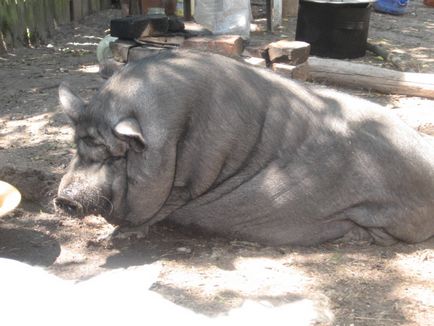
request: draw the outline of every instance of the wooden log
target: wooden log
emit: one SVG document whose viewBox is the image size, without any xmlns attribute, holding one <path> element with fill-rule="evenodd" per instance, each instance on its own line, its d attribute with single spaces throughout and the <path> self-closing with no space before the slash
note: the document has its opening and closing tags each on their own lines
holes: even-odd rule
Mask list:
<svg viewBox="0 0 434 326">
<path fill-rule="evenodd" d="M 375 90 L 387 94 L 398 94 L 434 98 L 434 74 L 401 72 L 383 68 L 340 60 L 314 57 L 310 57 L 308 61 L 310 70 L 309 79 L 313 81 L 329 82 L 337 85 Z"/>
</svg>

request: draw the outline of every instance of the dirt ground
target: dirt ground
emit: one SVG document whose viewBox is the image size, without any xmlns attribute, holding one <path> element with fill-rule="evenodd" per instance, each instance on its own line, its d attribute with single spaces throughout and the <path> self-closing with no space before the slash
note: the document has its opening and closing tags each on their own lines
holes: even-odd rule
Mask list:
<svg viewBox="0 0 434 326">
<path fill-rule="evenodd" d="M 322 325 L 432 325 L 434 318 L 434 239 L 415 245 L 397 244 L 387 248 L 366 243 L 328 244 L 310 248 L 288 247 L 266 247 L 253 243 L 207 237 L 163 223 L 152 227 L 148 238 L 121 240 L 111 245 L 105 245 L 97 240 L 113 230 L 101 217 L 89 216 L 83 219 L 74 219 L 54 213 L 52 202 L 59 181 L 73 154 L 72 131 L 58 104 L 57 87 L 61 81 L 68 80 L 74 89 L 85 99 L 89 99 L 104 81 L 99 77 L 95 51 L 97 44 L 107 32 L 109 20 L 120 15 L 118 10 L 109 10 L 89 17 L 75 27 L 60 27 L 48 44 L 38 48 L 20 48 L 0 58 L 0 179 L 12 183 L 21 191 L 24 200 L 18 209 L 0 219 L 0 256 L 40 266 L 64 279 L 83 280 L 114 269 L 157 264 L 162 267 L 151 289 L 176 304 L 208 316 L 224 314 L 250 300 L 277 307 L 302 300 L 310 300 L 321 314 L 314 323 Z M 393 16 L 372 12 L 369 40 L 383 46 L 401 58 L 406 70 L 434 74 L 434 9 L 424 6 L 420 0 L 409 3 L 409 13 L 403 16 Z M 417 128 L 433 122 L 434 101 L 421 98 L 379 94 L 374 92 L 351 89 L 346 91 L 380 103 L 403 116 L 408 123 Z M 397 69 L 368 52 L 365 58 L 353 60 Z M 295 19 L 290 19 L 276 35 L 294 37 Z"/>
</svg>

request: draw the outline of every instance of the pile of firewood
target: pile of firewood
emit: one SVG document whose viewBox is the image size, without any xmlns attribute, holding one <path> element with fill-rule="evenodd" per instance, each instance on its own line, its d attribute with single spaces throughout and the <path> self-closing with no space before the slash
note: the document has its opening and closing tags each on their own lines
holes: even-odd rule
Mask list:
<svg viewBox="0 0 434 326">
<path fill-rule="evenodd" d="M 192 22 L 183 22 L 176 17 L 168 17 L 164 15 L 142 15 L 111 20 L 111 35 L 119 39 L 110 43 L 110 49 L 113 56 L 105 65 L 118 68 L 127 63 L 136 61 L 147 57 L 157 52 L 180 48 L 218 53 L 241 60 L 253 65 L 269 68 L 282 75 L 291 78 L 302 80 L 306 80 L 308 76 L 308 68 L 307 61 L 310 50 L 310 44 L 303 42 L 283 40 L 270 43 L 263 43 L 256 47 L 237 35 L 214 35 L 200 25 Z"/>
<path fill-rule="evenodd" d="M 385 93 L 400 94 L 434 98 L 434 74 L 411 73 L 398 71 L 342 60 L 309 57 L 310 51 L 310 45 L 304 42 L 285 40 L 279 40 L 275 42 L 260 41 L 253 39 L 247 41 L 236 35 L 214 35 L 200 25 L 192 22 L 183 22 L 177 16 L 155 15 L 132 16 L 111 20 L 111 35 L 119 39 L 109 44 L 113 57 L 103 64 L 102 76 L 108 77 L 115 70 L 127 63 L 142 59 L 157 52 L 180 48 L 185 49 L 194 49 L 202 51 L 213 52 L 239 59 L 253 65 L 271 69 L 277 73 L 286 77 L 303 81 L 307 80 L 324 82 L 337 85 L 373 90 Z"/>
</svg>

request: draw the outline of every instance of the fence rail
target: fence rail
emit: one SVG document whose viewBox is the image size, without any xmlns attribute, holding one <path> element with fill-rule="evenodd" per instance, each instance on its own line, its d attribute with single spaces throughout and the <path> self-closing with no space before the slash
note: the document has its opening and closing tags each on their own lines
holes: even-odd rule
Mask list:
<svg viewBox="0 0 434 326">
<path fill-rule="evenodd" d="M 25 45 L 36 45 L 50 37 L 57 26 L 70 23 L 72 21 L 78 21 L 82 18 L 94 12 L 104 9 L 110 8 L 112 4 L 112 0 L 0 0 L 0 53 L 7 51 L 8 47 L 13 47 Z"/>
</svg>

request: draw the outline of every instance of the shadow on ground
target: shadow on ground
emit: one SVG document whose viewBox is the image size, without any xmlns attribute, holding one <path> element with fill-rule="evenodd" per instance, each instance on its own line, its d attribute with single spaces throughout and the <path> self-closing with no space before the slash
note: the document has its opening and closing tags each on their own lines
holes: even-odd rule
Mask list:
<svg viewBox="0 0 434 326">
<path fill-rule="evenodd" d="M 0 257 L 12 259 L 27 263 L 31 265 L 48 266 L 52 265 L 60 253 L 60 244 L 55 238 L 46 234 L 30 229 L 5 228 L 0 225 Z"/>
</svg>

